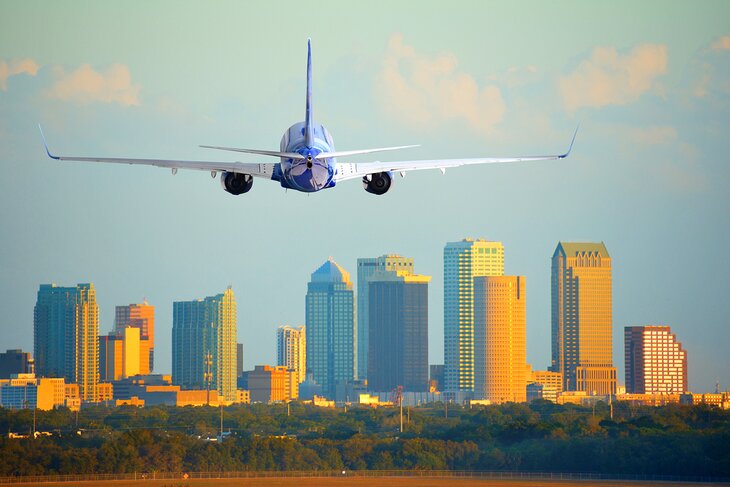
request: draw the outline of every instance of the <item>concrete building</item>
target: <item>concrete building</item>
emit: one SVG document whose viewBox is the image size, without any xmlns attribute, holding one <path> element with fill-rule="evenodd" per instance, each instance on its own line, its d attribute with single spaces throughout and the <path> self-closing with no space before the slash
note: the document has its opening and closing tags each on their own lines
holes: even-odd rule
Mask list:
<svg viewBox="0 0 730 487">
<path fill-rule="evenodd" d="M 284 402 L 298 399 L 298 375 L 296 371 L 285 366 L 277 366 L 259 365 L 252 371 L 247 371 L 247 381 L 250 398 L 251 403 L 259 402 L 263 403 Z"/>
<path fill-rule="evenodd" d="M 444 391 L 454 400 L 468 399 L 474 389 L 474 356 L 473 281 L 474 277 L 504 275 L 504 249 L 502 243 L 477 239 L 466 238 L 461 241 L 447 243 L 444 249 L 444 381 Z"/>
<path fill-rule="evenodd" d="M 277 330 L 277 365 L 296 371 L 296 379 L 297 383 L 305 382 L 306 374 L 306 333 L 304 325 L 298 328 L 287 326 L 280 326 Z"/>
<path fill-rule="evenodd" d="M 117 329 L 108 335 L 99 337 L 100 377 L 102 381 L 113 381 L 132 376 L 149 374 L 149 340 L 142 340 L 140 336 L 141 328 L 131 327 Z"/>
<path fill-rule="evenodd" d="M 564 391 L 584 391 L 590 394 L 606 395 L 616 393 L 616 370 L 613 365 L 612 352 L 612 280 L 611 259 L 603 243 L 581 243 L 559 242 L 552 258 L 552 316 L 552 362 L 551 371 L 562 373 Z"/>
<path fill-rule="evenodd" d="M 428 287 L 431 277 L 423 275 L 414 275 L 411 265 L 402 270 L 381 270 L 370 275 L 368 279 L 369 312 L 368 391 L 387 391 L 402 386 L 405 391 L 428 391 Z"/>
<path fill-rule="evenodd" d="M 39 289 L 34 310 L 34 352 L 36 364 L 36 373 L 41 376 L 52 377 L 63 377 L 69 382 L 78 384 L 81 401 L 98 402 L 99 360 L 98 349 L 99 314 L 94 284 L 79 284 L 75 287 L 59 287 L 54 284 L 42 284 Z"/>
<path fill-rule="evenodd" d="M 473 289 L 474 311 L 474 399 L 488 400 L 496 404 L 507 402 L 526 402 L 526 321 L 525 278 L 521 276 L 488 276 L 474 278 Z"/>
<path fill-rule="evenodd" d="M 34 367 L 34 360 L 29 352 L 24 352 L 19 349 L 9 349 L 5 352 L 0 354 L 0 379 L 8 379 L 15 374 L 31 374 L 35 372 Z"/>
<path fill-rule="evenodd" d="M 64 378 L 36 378 L 34 374 L 14 374 L 12 378 L 0 380 L 0 406 L 7 409 L 29 409 L 50 410 L 66 404 L 65 383 Z"/>
<path fill-rule="evenodd" d="M 563 386 L 562 373 L 542 370 L 532 370 L 528 379 L 528 395 L 529 397 L 529 386 L 534 384 L 536 386 L 533 390 L 537 391 L 539 385 L 539 396 L 537 397 L 528 398 L 528 401 L 538 398 L 548 400 L 556 403 L 558 394 L 563 392 Z"/>
<path fill-rule="evenodd" d="M 216 390 L 221 399 L 228 402 L 237 401 L 236 366 L 236 333 L 237 326 L 236 303 L 233 290 L 229 287 L 224 293 L 198 300 L 173 302 L 172 378 L 175 385 L 180 385 L 183 390 Z"/>
<path fill-rule="evenodd" d="M 409 274 L 413 274 L 413 259 L 394 254 L 389 254 L 374 258 L 358 258 L 357 263 L 357 349 L 356 358 L 358 379 L 367 379 L 368 368 L 369 338 L 369 290 L 368 281 L 371 275 L 380 271 L 403 271 Z"/>
<path fill-rule="evenodd" d="M 154 369 L 154 306 L 150 305 L 145 298 L 141 304 L 131 304 L 123 306 L 117 306 L 115 310 L 115 330 L 119 335 L 128 327 L 136 328 L 140 330 L 140 341 L 147 341 L 146 346 L 149 350 L 146 356 L 142 358 L 147 360 L 147 364 L 141 363 L 140 368 L 140 374 L 150 374 Z"/>
<path fill-rule="evenodd" d="M 306 297 L 306 339 L 307 353 L 306 357 L 307 371 L 312 373 L 314 379 L 322 388 L 324 394 L 331 399 L 335 396 L 336 383 L 354 380 L 355 373 L 355 356 L 357 331 L 355 322 L 353 286 L 348 272 L 330 258 L 312 274 Z"/>
<path fill-rule="evenodd" d="M 640 394 L 681 394 L 688 391 L 687 374 L 687 355 L 681 344 L 668 326 L 627 326 L 624 330 L 626 387 L 627 393 Z"/>
</svg>

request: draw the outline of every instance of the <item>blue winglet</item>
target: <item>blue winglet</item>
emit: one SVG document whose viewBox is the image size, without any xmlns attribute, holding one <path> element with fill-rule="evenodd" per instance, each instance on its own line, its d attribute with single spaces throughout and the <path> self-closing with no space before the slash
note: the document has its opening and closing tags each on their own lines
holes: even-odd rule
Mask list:
<svg viewBox="0 0 730 487">
<path fill-rule="evenodd" d="M 560 155 L 559 158 L 567 158 L 572 150 L 577 134 L 577 133 L 580 126 L 579 124 L 576 128 L 569 147 L 568 151 L 564 154 Z"/>
<path fill-rule="evenodd" d="M 58 160 L 60 160 L 60 157 L 52 155 L 50 151 L 47 144 L 47 143 L 41 126 L 39 122 L 38 126 L 41 136 L 43 140 L 44 146 L 48 156 L 53 159 Z"/>
</svg>

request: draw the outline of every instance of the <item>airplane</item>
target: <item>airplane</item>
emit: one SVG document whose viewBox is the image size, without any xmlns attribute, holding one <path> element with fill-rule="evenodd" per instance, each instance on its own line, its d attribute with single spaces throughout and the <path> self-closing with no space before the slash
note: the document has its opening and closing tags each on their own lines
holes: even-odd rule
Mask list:
<svg viewBox="0 0 730 487">
<path fill-rule="evenodd" d="M 279 151 L 262 150 L 203 145 L 202 148 L 280 158 L 278 163 L 263 163 L 225 162 L 66 156 L 54 155 L 49 149 L 40 123 L 39 128 L 47 154 L 50 158 L 61 161 L 97 162 L 148 165 L 171 169 L 174 175 L 178 169 L 188 169 L 209 171 L 214 179 L 220 171 L 220 179 L 223 189 L 234 196 L 251 191 L 254 177 L 278 181 L 282 188 L 311 193 L 334 187 L 342 181 L 361 178 L 365 191 L 377 195 L 383 195 L 393 186 L 395 172 L 403 176 L 410 171 L 429 169 L 439 169 L 443 174 L 447 168 L 469 165 L 481 164 L 555 160 L 569 157 L 577 133 L 576 129 L 567 152 L 555 155 L 515 157 L 426 160 L 383 162 L 378 161 L 361 163 L 337 162 L 337 158 L 417 147 L 412 145 L 359 150 L 337 151 L 331 135 L 324 126 L 314 121 L 312 109 L 312 71 L 310 38 L 307 51 L 307 81 L 305 119 L 289 127 L 282 137 Z"/>
</svg>

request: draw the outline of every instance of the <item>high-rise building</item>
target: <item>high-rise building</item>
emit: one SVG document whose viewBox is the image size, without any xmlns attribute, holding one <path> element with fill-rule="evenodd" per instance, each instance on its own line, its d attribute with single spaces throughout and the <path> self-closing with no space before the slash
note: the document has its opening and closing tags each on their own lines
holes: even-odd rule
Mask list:
<svg viewBox="0 0 730 487">
<path fill-rule="evenodd" d="M 626 387 L 627 393 L 642 394 L 682 394 L 688 391 L 687 374 L 687 355 L 681 344 L 668 326 L 627 326 L 624 330 Z"/>
<path fill-rule="evenodd" d="M 154 370 L 154 306 L 150 305 L 145 298 L 141 304 L 131 304 L 123 306 L 117 306 L 115 312 L 115 331 L 122 332 L 125 328 L 130 327 L 138 328 L 140 331 L 140 340 L 147 341 L 147 346 L 149 350 L 148 356 L 142 357 L 148 359 L 148 365 L 142 367 L 140 373 L 144 375 L 149 374 Z"/>
<path fill-rule="evenodd" d="M 99 359 L 100 378 L 104 381 L 114 381 L 137 375 L 149 375 L 149 358 L 148 340 L 140 340 L 140 328 L 127 327 L 123 329 L 118 329 L 104 336 L 99 337 Z"/>
<path fill-rule="evenodd" d="M 17 349 L 9 349 L 5 352 L 0 354 L 0 379 L 9 379 L 14 374 L 27 374 L 34 373 L 34 361 L 31 357 L 30 353 Z"/>
<path fill-rule="evenodd" d="M 236 333 L 237 325 L 236 304 L 233 290 L 229 287 L 224 293 L 198 300 L 173 302 L 172 360 L 172 369 L 173 383 L 185 389 L 204 389 L 217 390 L 219 396 L 230 403 L 237 399 L 236 384 Z"/>
<path fill-rule="evenodd" d="M 447 243 L 444 249 L 444 339 L 445 379 L 444 390 L 450 393 L 462 392 L 468 394 L 474 390 L 474 352 L 473 281 L 474 277 L 504 275 L 504 248 L 501 242 L 467 238 L 461 241 Z"/>
<path fill-rule="evenodd" d="M 526 321 L 525 276 L 489 276 L 487 277 L 475 277 L 473 293 L 474 306 L 474 395 L 476 399 L 490 400 L 494 403 L 515 402 L 526 402 Z"/>
<path fill-rule="evenodd" d="M 612 280 L 611 259 L 603 243 L 579 243 L 559 242 L 552 259 L 552 371 L 562 373 L 565 391 L 581 391 L 603 395 L 616 393 L 616 370 L 613 365 L 612 354 Z"/>
<path fill-rule="evenodd" d="M 278 366 L 284 366 L 288 369 L 295 370 L 297 383 L 305 382 L 306 374 L 306 336 L 305 327 L 280 326 L 277 330 L 277 350 Z"/>
<path fill-rule="evenodd" d="M 413 259 L 394 254 L 389 254 L 374 258 L 358 258 L 357 263 L 357 349 L 356 358 L 358 379 L 367 379 L 368 367 L 369 339 L 369 293 L 368 280 L 371 275 L 379 271 L 404 271 L 409 274 L 413 274 Z"/>
<path fill-rule="evenodd" d="M 98 401 L 99 362 L 98 345 L 99 313 L 93 284 L 79 284 L 75 287 L 59 287 L 54 284 L 44 284 L 40 286 L 34 311 L 34 352 L 36 363 L 36 371 L 38 375 L 50 377 L 64 377 L 67 382 L 79 384 L 80 400 L 90 402 Z"/>
<path fill-rule="evenodd" d="M 354 295 L 349 273 L 330 258 L 312 274 L 306 297 L 306 339 L 307 353 L 306 357 L 307 371 L 312 373 L 314 379 L 322 388 L 325 395 L 330 398 L 334 397 L 337 383 L 353 380 L 355 375 L 356 328 L 354 314 Z"/>
<path fill-rule="evenodd" d="M 237 373 L 236 377 L 239 378 L 243 375 L 243 343 L 237 343 L 236 346 L 237 353 L 236 354 L 236 361 L 237 365 L 236 367 Z"/>
<path fill-rule="evenodd" d="M 369 277 L 369 325 L 368 390 L 380 392 L 390 391 L 401 386 L 407 391 L 428 391 L 428 287 L 431 277 L 412 274 L 412 265 L 408 269 L 376 272 Z"/>
</svg>

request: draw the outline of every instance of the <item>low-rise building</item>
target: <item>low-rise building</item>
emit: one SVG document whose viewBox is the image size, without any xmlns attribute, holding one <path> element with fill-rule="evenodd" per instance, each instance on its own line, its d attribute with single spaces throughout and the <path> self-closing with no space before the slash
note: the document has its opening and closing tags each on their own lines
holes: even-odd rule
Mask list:
<svg viewBox="0 0 730 487">
<path fill-rule="evenodd" d="M 13 374 L 11 378 L 0 381 L 0 406 L 9 409 L 30 409 L 51 410 L 57 407 L 65 405 L 65 380 L 61 378 L 36 378 L 34 374 Z"/>
</svg>

